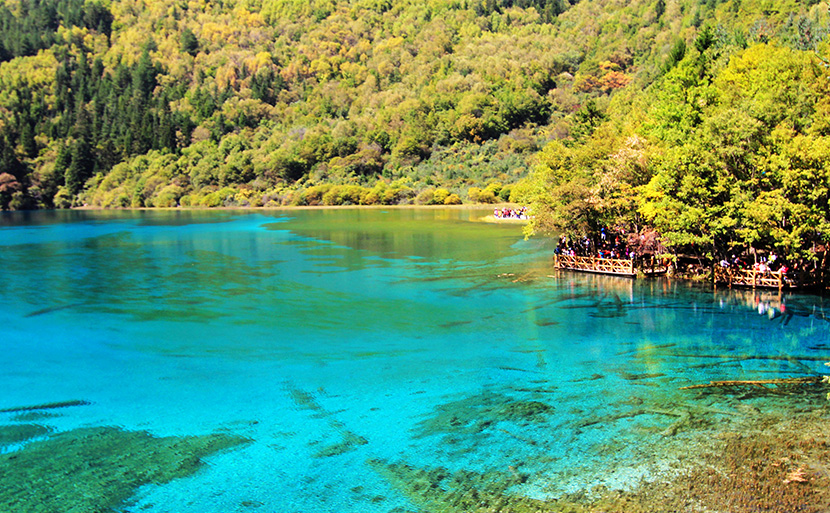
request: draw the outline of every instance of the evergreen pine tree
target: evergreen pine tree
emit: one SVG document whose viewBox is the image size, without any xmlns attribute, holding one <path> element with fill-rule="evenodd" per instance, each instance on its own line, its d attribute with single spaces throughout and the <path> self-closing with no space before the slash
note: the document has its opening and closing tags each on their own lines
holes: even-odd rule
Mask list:
<svg viewBox="0 0 830 513">
<path fill-rule="evenodd" d="M 133 68 L 132 77 L 132 84 L 133 94 L 146 101 L 151 95 L 156 85 L 156 78 L 158 71 L 155 66 L 149 53 L 150 44 L 147 44 L 138 61 Z"/>
<path fill-rule="evenodd" d="M 18 181 L 22 180 L 25 174 L 25 168 L 18 158 L 14 151 L 14 147 L 7 136 L 0 136 L 0 173 L 6 173 L 12 175 Z"/>
<path fill-rule="evenodd" d="M 85 109 L 80 108 L 74 131 L 74 140 L 71 151 L 71 161 L 65 173 L 65 183 L 68 190 L 71 195 L 77 195 L 82 189 L 86 181 L 93 175 L 94 169 L 94 162 L 93 147 L 91 139 L 91 121 L 88 114 Z"/>
<path fill-rule="evenodd" d="M 21 124 L 20 141 L 24 152 L 27 157 L 32 158 L 36 157 L 38 153 L 38 148 L 34 136 L 34 131 L 31 122 L 26 121 Z"/>
<path fill-rule="evenodd" d="M 173 122 L 172 114 L 169 107 L 169 103 L 165 97 L 160 100 L 158 120 L 159 127 L 156 135 L 157 139 L 157 146 L 161 149 L 176 150 L 176 131 Z"/>
<path fill-rule="evenodd" d="M 181 50 L 189 55 L 194 56 L 198 53 L 199 44 L 198 40 L 195 35 L 190 29 L 191 28 L 186 27 L 182 32 L 180 43 Z"/>
</svg>

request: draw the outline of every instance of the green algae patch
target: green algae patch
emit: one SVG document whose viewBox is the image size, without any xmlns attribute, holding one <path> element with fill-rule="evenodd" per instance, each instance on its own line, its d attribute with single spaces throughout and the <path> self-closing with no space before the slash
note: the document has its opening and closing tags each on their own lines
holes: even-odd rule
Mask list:
<svg viewBox="0 0 830 513">
<path fill-rule="evenodd" d="M 288 391 L 290 396 L 297 406 L 303 409 L 320 413 L 324 412 L 323 408 L 319 405 L 313 396 L 308 392 L 298 389 L 292 389 Z"/>
<path fill-rule="evenodd" d="M 0 455 L 0 512 L 100 512 L 116 510 L 130 498 L 139 487 L 150 484 L 162 484 L 193 474 L 204 465 L 203 458 L 217 452 L 232 448 L 248 442 L 245 438 L 222 434 L 187 437 L 155 437 L 146 432 L 133 432 L 111 427 L 78 429 L 53 435 L 45 440 L 31 443 L 19 451 Z"/>
<path fill-rule="evenodd" d="M 420 510 L 432 513 L 651 513 L 661 512 L 817 513 L 830 511 L 830 408 L 823 401 L 795 395 L 781 396 L 776 408 L 763 411 L 732 398 L 723 403 L 689 403 L 671 410 L 643 410 L 639 400 L 635 412 L 677 416 L 684 429 L 671 428 L 639 443 L 643 459 L 621 459 L 600 471 L 606 476 L 629 476 L 626 481 L 611 479 L 617 485 L 599 484 L 606 480 L 582 479 L 583 467 L 541 468 L 533 464 L 534 457 L 518 459 L 516 465 L 472 470 L 430 466 L 418 467 L 402 462 L 373 459 L 366 463 Z M 449 428 L 473 431 L 483 409 L 489 416 L 496 404 L 505 404 L 493 398 L 478 397 L 478 406 L 460 401 L 444 405 L 436 411 L 446 413 L 469 412 Z M 599 449 L 619 452 L 615 442 Z M 435 428 L 445 425 L 430 418 Z M 518 408 L 518 412 L 531 413 L 533 409 Z M 584 483 L 584 488 L 576 488 L 573 481 Z M 460 424 L 465 418 L 471 422 L 465 426 Z M 543 410 L 530 417 L 546 415 Z"/>
<path fill-rule="evenodd" d="M 355 450 L 359 446 L 368 444 L 368 441 L 363 437 L 348 431 L 342 433 L 343 440 L 339 442 L 325 447 L 316 452 L 313 456 L 316 458 L 322 458 L 336 456 Z"/>
<path fill-rule="evenodd" d="M 452 472 L 445 468 L 417 468 L 404 463 L 391 463 L 376 459 L 368 461 L 368 465 L 411 501 L 420 508 L 431 513 L 509 512 L 514 513 L 564 512 L 579 513 L 589 511 L 578 504 L 566 499 L 555 501 L 546 501 L 510 493 L 509 488 L 523 483 L 526 478 L 511 468 L 511 472 L 500 472 L 492 471 L 481 473 L 463 470 Z"/>
<path fill-rule="evenodd" d="M 8 425 L 0 426 L 0 447 L 22 442 L 36 437 L 45 435 L 49 433 L 49 429 L 41 425 L 35 424 L 23 424 L 21 425 Z"/>
<path fill-rule="evenodd" d="M 747 429 L 742 432 L 724 432 L 698 448 L 703 464 L 690 467 L 679 479 L 643 483 L 638 490 L 638 499 L 641 504 L 660 505 L 668 511 L 689 510 L 692 504 L 696 511 L 728 511 L 732 513 L 752 513 L 761 512 L 788 513 L 792 512 L 813 513 L 827 512 L 830 507 L 830 451 L 828 419 L 807 415 L 799 415 L 792 420 L 783 419 L 772 425 L 763 426 L 763 430 Z"/>
<path fill-rule="evenodd" d="M 14 422 L 28 422 L 39 421 L 47 419 L 54 418 L 60 416 L 60 414 L 58 414 L 47 412 L 31 411 L 33 412 L 26 412 L 22 413 L 12 416 L 10 420 Z"/>
<path fill-rule="evenodd" d="M 506 471 L 489 470 L 481 473 L 467 470 L 451 471 L 445 468 L 419 468 L 403 463 L 393 463 L 376 459 L 366 463 L 421 510 L 431 513 L 651 513 L 667 511 L 685 511 L 663 509 L 658 503 L 642 504 L 635 495 L 599 487 L 589 491 L 562 494 L 557 498 L 541 499 L 523 495 L 518 490 L 529 478 L 512 466 Z"/>
<path fill-rule="evenodd" d="M 511 422 L 517 424 L 541 423 L 547 419 L 547 415 L 553 413 L 554 407 L 539 401 L 518 400 L 501 394 L 490 392 L 478 394 L 440 405 L 435 408 L 432 416 L 420 423 L 421 436 L 426 436 L 434 434 L 472 434 L 479 433 L 499 422 Z"/>
</svg>

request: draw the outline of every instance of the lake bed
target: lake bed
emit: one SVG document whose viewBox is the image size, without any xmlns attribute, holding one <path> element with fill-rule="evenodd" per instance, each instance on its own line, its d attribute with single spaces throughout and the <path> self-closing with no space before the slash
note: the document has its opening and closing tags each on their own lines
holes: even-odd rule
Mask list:
<svg viewBox="0 0 830 513">
<path fill-rule="evenodd" d="M 827 403 L 824 386 L 681 390 L 687 386 L 717 380 L 753 380 L 810 376 L 825 372 L 830 341 L 825 300 L 819 296 L 728 290 L 665 279 L 640 280 L 552 271 L 553 241 L 521 238 L 521 226 L 480 222 L 487 211 L 436 208 L 245 211 L 93 211 L 0 213 L 0 238 L 4 275 L 0 288 L 0 366 L 0 477 L 6 485 L 0 503 L 8 511 L 105 509 L 134 512 L 323 511 L 356 512 L 473 511 L 670 511 L 722 507 L 730 511 L 819 511 L 827 497 Z"/>
</svg>

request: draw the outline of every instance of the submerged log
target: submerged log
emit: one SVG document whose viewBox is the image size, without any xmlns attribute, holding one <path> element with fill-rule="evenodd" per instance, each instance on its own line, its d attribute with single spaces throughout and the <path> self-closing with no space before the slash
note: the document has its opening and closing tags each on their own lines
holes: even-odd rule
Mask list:
<svg viewBox="0 0 830 513">
<path fill-rule="evenodd" d="M 742 386 L 758 386 L 766 389 L 765 385 L 790 385 L 815 384 L 823 382 L 823 376 L 812 376 L 814 377 L 788 378 L 761 380 L 735 380 L 711 381 L 707 384 L 701 384 L 688 386 L 679 388 L 682 390 L 719 387 Z"/>
<path fill-rule="evenodd" d="M 825 356 L 805 356 L 763 355 L 705 354 L 693 354 L 680 353 L 676 354 L 665 355 L 680 358 L 716 359 L 721 359 L 733 361 L 752 360 L 779 360 L 790 361 L 794 360 L 807 361 L 826 361 L 829 359 Z M 643 358 L 652 357 L 653 355 L 646 353 L 641 356 L 636 354 L 635 356 Z M 708 364 L 700 364 L 702 366 Z"/>
<path fill-rule="evenodd" d="M 67 407 L 88 405 L 92 403 L 84 400 L 70 400 L 68 401 L 55 402 L 35 405 L 13 407 L 0 409 L 0 413 L 9 413 L 24 412 L 40 410 L 65 408 Z"/>
</svg>

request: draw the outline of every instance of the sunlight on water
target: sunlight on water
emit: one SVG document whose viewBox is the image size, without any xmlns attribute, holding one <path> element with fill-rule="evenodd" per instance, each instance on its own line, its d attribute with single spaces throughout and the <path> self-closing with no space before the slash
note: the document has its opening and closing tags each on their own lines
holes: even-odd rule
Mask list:
<svg viewBox="0 0 830 513">
<path fill-rule="evenodd" d="M 509 507 L 513 511 L 626 511 L 624 504 L 639 504 L 639 511 L 683 511 L 679 501 L 732 511 L 808 511 L 826 497 L 826 391 L 822 385 L 681 390 L 711 380 L 756 380 L 818 376 L 828 358 L 827 306 L 821 297 L 733 290 L 666 280 L 640 280 L 553 272 L 548 241 L 522 239 L 520 226 L 480 223 L 485 211 L 440 209 L 339 209 L 267 211 L 49 212 L 0 214 L 0 244 L 4 273 L 0 286 L 0 389 L 0 510 L 15 511 L 119 510 L 140 512 L 313 511 L 363 512 L 470 511 Z M 737 480 L 722 478 L 756 452 L 768 461 Z M 794 477 L 804 474 L 809 485 L 792 487 Z"/>
</svg>

